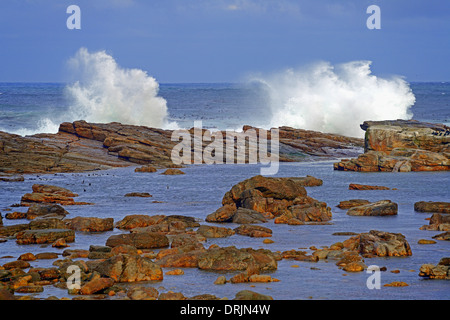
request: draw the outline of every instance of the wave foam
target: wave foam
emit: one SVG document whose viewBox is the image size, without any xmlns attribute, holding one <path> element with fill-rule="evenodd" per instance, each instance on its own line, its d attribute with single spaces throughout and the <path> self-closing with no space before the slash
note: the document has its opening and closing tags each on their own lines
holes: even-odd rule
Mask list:
<svg viewBox="0 0 450 320">
<path fill-rule="evenodd" d="M 283 72 L 267 77 L 253 79 L 263 84 L 269 94 L 272 116 L 270 125 L 274 127 L 287 126 L 357 137 L 361 137 L 363 133 L 359 125 L 366 120 L 379 120 L 412 119 L 412 114 L 409 109 L 415 102 L 415 97 L 407 82 L 402 77 L 396 76 L 387 79 L 381 78 L 373 75 L 370 68 L 371 61 L 354 61 L 334 66 L 327 62 L 322 62 L 304 70 L 297 70 L 289 69 Z"/>
<path fill-rule="evenodd" d="M 70 111 L 73 119 L 81 119 L 91 122 L 120 122 L 125 124 L 140 125 L 162 128 L 175 126 L 166 120 L 168 114 L 166 100 L 158 96 L 159 86 L 158 82 L 144 71 L 139 69 L 125 69 L 120 67 L 112 56 L 103 51 L 90 53 L 86 48 L 80 48 L 74 57 L 69 60 L 69 66 L 78 80 L 66 88 L 67 94 L 71 101 Z"/>
</svg>

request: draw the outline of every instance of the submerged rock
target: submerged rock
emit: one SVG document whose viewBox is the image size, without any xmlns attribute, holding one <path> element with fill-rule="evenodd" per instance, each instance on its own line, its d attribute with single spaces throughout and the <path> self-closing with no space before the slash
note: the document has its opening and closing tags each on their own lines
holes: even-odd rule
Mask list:
<svg viewBox="0 0 450 320">
<path fill-rule="evenodd" d="M 398 209 L 398 205 L 390 200 L 383 200 L 363 205 L 350 208 L 347 212 L 347 215 L 354 216 L 380 216 L 393 215 L 397 215 Z"/>
</svg>

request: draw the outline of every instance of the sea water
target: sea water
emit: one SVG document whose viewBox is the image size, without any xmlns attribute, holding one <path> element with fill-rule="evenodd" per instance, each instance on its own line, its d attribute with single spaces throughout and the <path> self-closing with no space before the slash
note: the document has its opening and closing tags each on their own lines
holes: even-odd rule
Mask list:
<svg viewBox="0 0 450 320">
<path fill-rule="evenodd" d="M 273 230 L 272 244 L 263 244 L 262 239 L 236 235 L 227 238 L 209 239 L 203 245 L 235 246 L 239 248 L 266 248 L 273 251 L 298 250 L 312 252 L 309 247 L 314 246 L 318 248 L 346 240 L 351 236 L 334 236 L 334 232 L 367 232 L 371 230 L 379 230 L 404 234 L 412 249 L 412 257 L 365 258 L 365 264 L 386 267 L 387 271 L 381 273 L 381 289 L 368 289 L 366 283 L 369 276 L 366 272 L 349 273 L 337 268 L 335 260 L 325 260 L 313 263 L 285 259 L 278 262 L 278 270 L 269 274 L 281 282 L 257 283 L 250 287 L 250 283 L 218 285 L 213 284 L 219 273 L 202 271 L 195 268 L 185 268 L 184 276 L 165 276 L 163 281 L 143 283 L 164 292 L 170 290 L 189 296 L 207 293 L 232 299 L 239 290 L 247 289 L 270 295 L 276 299 L 450 299 L 450 286 L 447 280 L 427 280 L 418 276 L 420 265 L 427 263 L 437 264 L 441 258 L 450 255 L 450 244 L 446 241 L 438 241 L 433 245 L 418 245 L 418 239 L 429 239 L 441 232 L 418 230 L 429 223 L 426 219 L 432 214 L 414 212 L 414 203 L 418 201 L 437 201 L 448 200 L 448 187 L 450 183 L 450 174 L 441 172 L 380 173 L 362 173 L 333 171 L 332 162 L 328 162 L 282 163 L 277 176 L 301 176 L 312 175 L 323 180 L 323 186 L 307 188 L 308 195 L 321 201 L 325 201 L 332 211 L 331 225 L 303 225 L 293 226 L 268 222 L 263 225 Z M 75 200 L 95 203 L 94 205 L 76 206 L 65 206 L 69 213 L 67 219 L 79 216 L 87 217 L 114 218 L 115 223 L 130 214 L 167 215 L 177 214 L 194 217 L 202 224 L 206 224 L 205 217 L 220 207 L 222 197 L 234 184 L 258 174 L 260 165 L 198 165 L 184 168 L 185 175 L 173 176 L 160 175 L 161 171 L 154 173 L 135 173 L 133 167 L 83 173 L 71 173 L 44 175 L 26 175 L 24 182 L 17 183 L 0 182 L 0 202 L 2 211 L 12 204 L 19 203 L 22 195 L 31 191 L 31 186 L 36 183 L 56 185 L 67 188 L 80 195 Z M 358 217 L 346 215 L 346 211 L 335 207 L 340 201 L 359 198 L 375 201 L 388 199 L 398 203 L 398 215 L 385 217 Z M 15 260 L 23 253 L 53 252 L 62 253 L 63 249 L 53 248 L 49 245 L 17 245 L 13 238 L 0 245 L 0 257 L 9 256 L 13 258 L 0 258 L 0 264 Z M 104 233 L 92 233 L 76 232 L 76 240 L 68 249 L 88 249 L 91 244 L 104 245 L 109 236 L 123 232 L 115 229 Z M 374 185 L 383 185 L 397 190 L 356 191 L 347 189 L 350 183 L 360 183 Z M 67 291 L 46 285 L 44 292 L 36 295 L 43 298 L 54 295 L 59 297 L 67 296 Z M 128 192 L 149 192 L 153 198 L 135 198 L 123 197 Z M 52 267 L 53 260 L 38 260 L 30 262 L 33 267 Z M 410 286 L 398 288 L 382 286 L 393 281 L 404 281 Z M 227 223 L 214 225 L 236 229 L 237 224 Z M 24 221 L 3 219 L 6 226 Z M 230 272 L 222 274 L 228 279 L 237 273 Z M 26 211 L 26 208 L 12 208 L 19 211 Z M 396 269 L 400 273 L 390 273 Z"/>
</svg>

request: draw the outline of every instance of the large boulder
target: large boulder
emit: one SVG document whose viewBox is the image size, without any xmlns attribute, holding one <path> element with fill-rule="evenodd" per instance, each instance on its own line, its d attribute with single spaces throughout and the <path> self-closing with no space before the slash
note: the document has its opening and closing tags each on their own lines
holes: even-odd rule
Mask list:
<svg viewBox="0 0 450 320">
<path fill-rule="evenodd" d="M 367 233 L 362 233 L 348 239 L 343 242 L 345 248 L 356 251 L 363 256 L 370 257 L 374 256 L 383 257 L 390 256 L 388 257 L 397 256 L 408 256 L 412 255 L 411 248 L 404 235 L 397 233 L 391 233 L 382 231 L 372 230 Z"/>
<path fill-rule="evenodd" d="M 419 276 L 431 279 L 445 279 L 450 280 L 450 258 L 446 257 L 441 259 L 437 265 L 429 264 L 423 264 L 420 268 L 419 272 Z"/>
<path fill-rule="evenodd" d="M 354 216 L 380 216 L 393 215 L 397 215 L 398 209 L 398 205 L 390 200 L 383 200 L 363 205 L 350 208 L 347 212 L 347 215 Z"/>
<path fill-rule="evenodd" d="M 198 233 L 207 238 L 219 238 L 228 237 L 235 234 L 235 231 L 229 228 L 214 226 L 202 225 L 197 229 L 197 233 Z"/>
<path fill-rule="evenodd" d="M 243 249 L 238 249 L 233 246 L 229 247 L 215 247 L 207 250 L 198 257 L 198 268 L 203 270 L 218 271 L 240 271 L 245 270 L 250 267 L 255 267 L 262 271 L 272 271 L 277 269 L 277 263 L 275 257 L 272 253 L 265 250 Z"/>
<path fill-rule="evenodd" d="M 232 204 L 226 204 L 223 206 L 219 208 L 214 212 L 208 215 L 205 220 L 208 222 L 231 222 L 236 212 L 237 211 L 236 206 L 233 202 Z"/>
<path fill-rule="evenodd" d="M 419 201 L 414 204 L 414 209 L 415 211 L 424 212 L 429 212 L 446 213 L 450 213 L 450 202 L 443 202 L 423 201 Z"/>
<path fill-rule="evenodd" d="M 21 201 L 21 206 L 30 206 L 37 203 L 56 203 L 62 205 L 85 205 L 91 203 L 81 202 L 75 202 L 73 198 L 78 196 L 78 195 L 67 189 L 61 187 L 49 185 L 34 184 L 32 187 L 33 193 L 28 193 L 22 196 Z"/>
<path fill-rule="evenodd" d="M 258 175 L 234 185 L 224 196 L 222 200 L 222 207 L 217 210 L 213 213 L 207 216 L 206 221 L 211 222 L 230 222 L 246 224 L 258 223 L 267 221 L 267 217 L 281 217 L 276 223 L 285 223 L 292 218 L 298 219 L 304 222 L 316 221 L 327 221 L 331 219 L 331 209 L 327 207 L 325 203 L 320 202 L 308 196 L 304 186 L 312 186 L 321 185 L 321 180 L 310 176 L 304 177 L 293 177 L 285 178 L 265 177 Z"/>
<path fill-rule="evenodd" d="M 250 209 L 239 207 L 236 211 L 232 219 L 233 224 L 234 223 L 241 224 L 246 224 L 263 223 L 267 222 L 267 220 L 260 212 Z"/>
<path fill-rule="evenodd" d="M 102 276 L 110 278 L 117 282 L 154 281 L 159 281 L 163 280 L 163 273 L 161 267 L 154 263 L 149 259 L 136 255 L 118 254 L 98 264 L 93 270 L 99 272 Z"/>
<path fill-rule="evenodd" d="M 395 120 L 393 121 L 367 121 L 362 124 L 361 128 L 366 131 L 365 138 L 365 153 L 359 156 L 355 159 L 344 159 L 334 165 L 334 170 L 353 171 L 381 171 L 398 172 L 421 171 L 446 171 L 450 170 L 450 142 L 450 127 L 440 124 L 425 123 L 412 120 Z"/>
<path fill-rule="evenodd" d="M 45 244 L 52 243 L 61 238 L 62 238 L 67 242 L 75 242 L 75 231 L 68 229 L 37 229 L 35 230 L 25 230 L 18 233 L 16 242 L 21 245 L 30 244 Z"/>
<path fill-rule="evenodd" d="M 129 215 L 125 217 L 121 220 L 117 222 L 116 221 L 115 227 L 119 229 L 122 229 L 127 230 L 139 227 L 146 227 L 152 225 L 158 224 L 159 223 L 163 220 L 165 216 L 163 215 L 155 215 L 151 216 L 147 215 Z"/>
<path fill-rule="evenodd" d="M 420 228 L 421 230 L 442 231 L 450 231 L 450 214 L 442 213 L 434 213 L 431 217 L 429 223 L 429 225 L 425 225 Z"/>
<path fill-rule="evenodd" d="M 113 247 L 120 245 L 129 245 L 133 246 L 138 249 L 144 249 L 161 248 L 169 246 L 169 239 L 164 235 L 159 233 L 153 232 L 141 232 L 137 233 L 133 233 L 113 235 L 108 238 L 106 242 L 106 246 Z"/>
<path fill-rule="evenodd" d="M 233 230 L 237 233 L 241 235 L 253 237 L 271 237 L 272 235 L 272 230 L 268 228 L 265 227 L 246 224 L 244 224 Z"/>
<path fill-rule="evenodd" d="M 51 217 L 49 216 L 63 218 L 67 215 L 69 214 L 63 207 L 57 204 L 56 204 L 35 203 L 37 204 L 34 204 L 30 205 L 26 213 L 27 217 L 27 219 L 34 219 L 37 217 Z"/>
<path fill-rule="evenodd" d="M 66 224 L 67 228 L 78 231 L 89 232 L 99 232 L 110 231 L 114 229 L 114 222 L 113 218 L 107 218 L 85 217 L 77 217 L 70 219 L 65 219 L 64 221 Z"/>
</svg>

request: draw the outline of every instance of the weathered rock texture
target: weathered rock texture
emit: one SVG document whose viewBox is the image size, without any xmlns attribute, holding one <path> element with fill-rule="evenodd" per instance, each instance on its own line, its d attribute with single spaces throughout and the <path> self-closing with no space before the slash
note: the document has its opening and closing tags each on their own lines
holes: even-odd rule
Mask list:
<svg viewBox="0 0 450 320">
<path fill-rule="evenodd" d="M 371 172 L 374 171 L 406 172 L 413 171 L 446 171 L 450 170 L 450 127 L 440 124 L 435 124 L 419 122 L 414 120 L 397 120 L 393 121 L 365 121 L 360 127 L 366 131 L 365 138 L 365 153 L 359 156 L 355 159 L 344 159 L 334 165 L 334 170 Z"/>
<path fill-rule="evenodd" d="M 22 196 L 21 201 L 21 206 L 31 206 L 35 204 L 51 204 L 55 203 L 63 205 L 85 205 L 91 203 L 81 202 L 75 202 L 73 197 L 78 197 L 78 195 L 67 189 L 61 187 L 49 185 L 34 184 L 32 187 L 33 193 L 28 193 Z"/>
<path fill-rule="evenodd" d="M 234 185 L 224 196 L 222 200 L 223 206 L 211 214 L 207 216 L 206 221 L 211 222 L 230 222 L 246 224 L 267 222 L 266 217 L 276 217 L 275 223 L 290 223 L 295 224 L 307 222 L 322 222 L 331 220 L 331 209 L 323 202 L 318 201 L 308 196 L 304 186 L 322 185 L 322 181 L 313 177 L 295 178 L 297 177 L 285 178 L 265 177 L 258 175 Z"/>
<path fill-rule="evenodd" d="M 449 257 L 445 257 L 441 259 L 437 265 L 429 264 L 424 264 L 420 267 L 419 276 L 424 277 L 431 279 L 445 279 L 450 280 L 450 259 Z"/>
<path fill-rule="evenodd" d="M 353 216 L 380 216 L 393 215 L 397 215 L 398 209 L 398 205 L 390 200 L 382 200 L 376 202 L 353 207 L 348 210 L 346 214 Z"/>
<path fill-rule="evenodd" d="M 356 251 L 363 256 L 368 257 L 377 256 L 381 257 L 390 256 L 388 257 L 397 256 L 408 256 L 412 255 L 411 248 L 404 235 L 397 233 L 391 233 L 382 231 L 372 230 L 367 233 L 362 233 L 350 238 L 343 242 L 344 247 Z"/>
<path fill-rule="evenodd" d="M 442 231 L 450 231 L 450 214 L 442 213 L 434 213 L 431 217 L 429 223 L 429 225 L 425 225 L 420 228 L 421 230 Z"/>
<path fill-rule="evenodd" d="M 429 212 L 446 213 L 450 213 L 450 202 L 439 202 L 427 201 L 429 202 L 423 201 L 419 201 L 414 204 L 414 209 L 415 211 L 424 212 Z"/>
<path fill-rule="evenodd" d="M 157 168 L 173 168 L 171 157 L 172 148 L 180 142 L 171 140 L 173 131 L 153 128 L 116 123 L 100 124 L 88 123 L 84 121 L 76 121 L 72 123 L 66 122 L 61 124 L 57 134 L 39 134 L 24 137 L 0 131 L 0 174 L 7 179 L 11 179 L 11 174 L 32 173 L 76 172 L 128 166 L 138 164 L 153 166 L 152 171 Z M 308 160 L 313 157 L 328 158 L 337 158 L 345 156 L 355 156 L 362 151 L 363 143 L 362 139 L 350 138 L 338 135 L 329 134 L 286 127 L 282 127 L 279 134 L 280 144 L 280 161 L 297 161 Z M 252 130 L 252 127 L 245 126 L 243 130 Z M 22 182 L 23 177 L 15 176 Z M 203 147 L 210 143 L 204 142 Z M 190 130 L 192 135 L 195 130 Z"/>
</svg>

